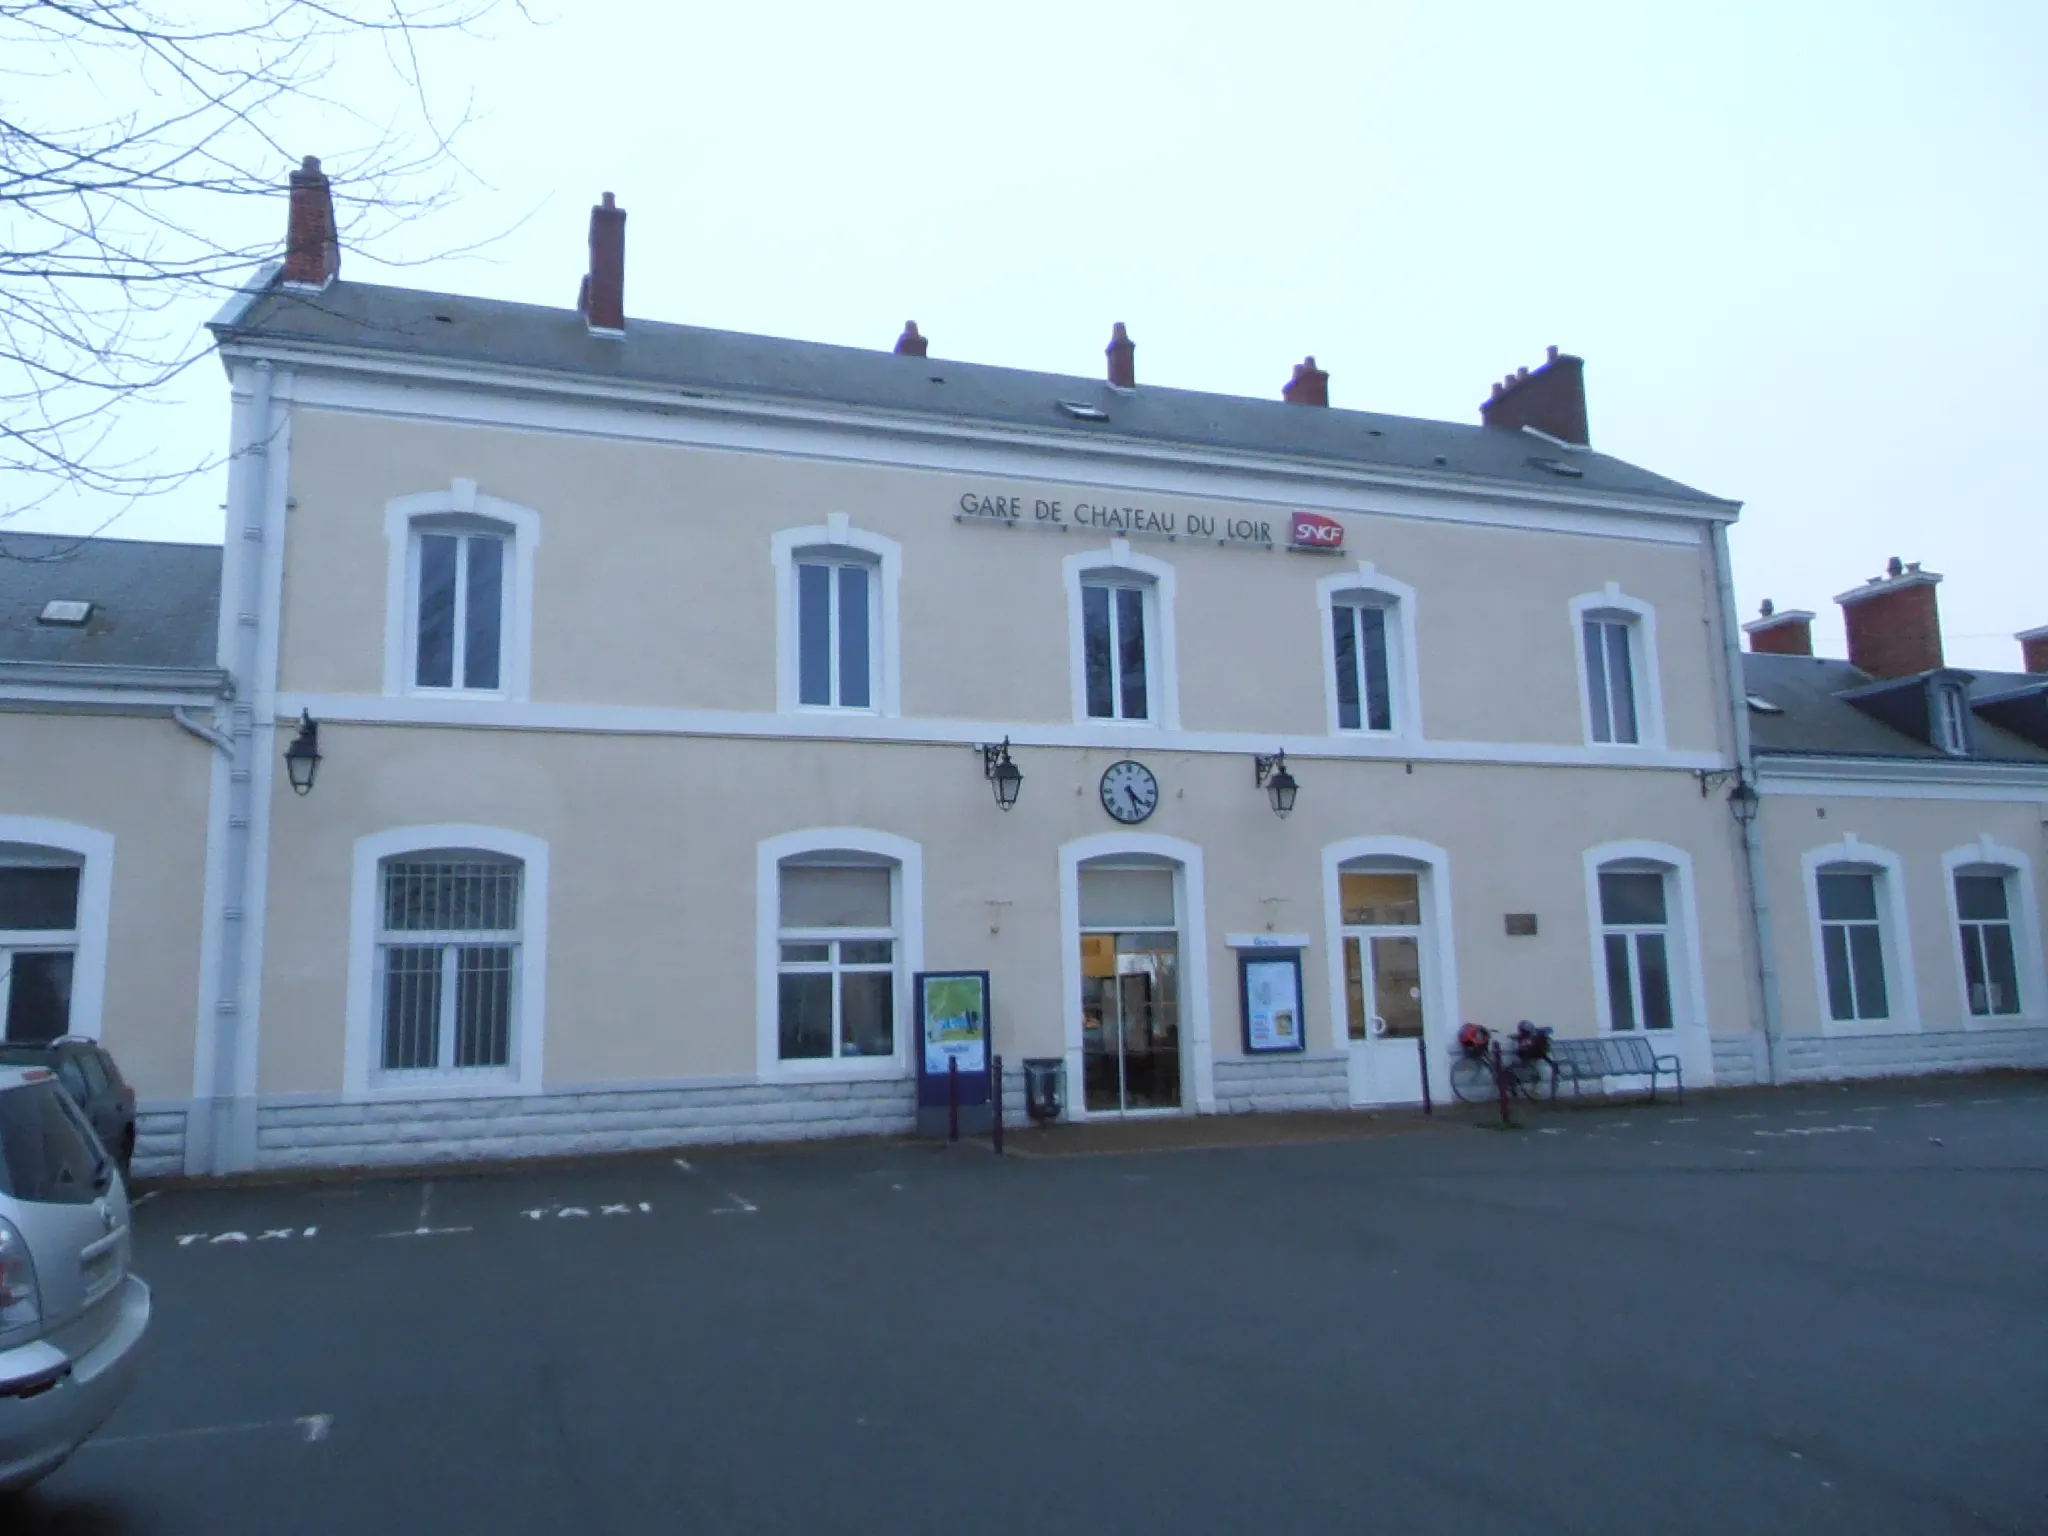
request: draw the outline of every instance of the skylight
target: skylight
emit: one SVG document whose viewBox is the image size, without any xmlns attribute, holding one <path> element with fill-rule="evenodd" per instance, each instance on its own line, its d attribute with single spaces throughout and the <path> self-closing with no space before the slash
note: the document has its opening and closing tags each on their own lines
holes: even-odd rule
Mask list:
<svg viewBox="0 0 2048 1536">
<path fill-rule="evenodd" d="M 45 625 L 80 627 L 88 622 L 94 605 L 90 601 L 53 599 L 45 603 L 38 617 L 38 622 Z"/>
<path fill-rule="evenodd" d="M 1088 403 L 1061 399 L 1057 404 L 1059 409 L 1065 414 L 1075 419 L 1096 422 L 1107 422 L 1110 418 L 1106 411 Z"/>
<path fill-rule="evenodd" d="M 1769 715 L 1784 714 L 1782 707 L 1756 694 L 1747 694 L 1746 699 L 1748 707 L 1752 712 Z"/>
</svg>

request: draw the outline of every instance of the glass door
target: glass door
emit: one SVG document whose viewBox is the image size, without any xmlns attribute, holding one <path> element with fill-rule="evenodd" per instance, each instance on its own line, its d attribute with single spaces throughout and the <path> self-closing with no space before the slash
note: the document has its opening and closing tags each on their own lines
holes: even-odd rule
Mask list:
<svg viewBox="0 0 2048 1536">
<path fill-rule="evenodd" d="M 1083 933 L 1082 983 L 1084 1107 L 1090 1114 L 1116 1114 L 1135 1110 L 1178 1109 L 1181 1105 L 1178 937 L 1175 932 Z"/>
<path fill-rule="evenodd" d="M 1423 1065 L 1420 1050 L 1428 1035 L 1419 876 L 1403 872 L 1347 872 L 1340 876 L 1344 924 L 1341 935 L 1346 1033 L 1350 1051 L 1352 1100 L 1357 1103 L 1404 1103 L 1420 1101 Z"/>
</svg>

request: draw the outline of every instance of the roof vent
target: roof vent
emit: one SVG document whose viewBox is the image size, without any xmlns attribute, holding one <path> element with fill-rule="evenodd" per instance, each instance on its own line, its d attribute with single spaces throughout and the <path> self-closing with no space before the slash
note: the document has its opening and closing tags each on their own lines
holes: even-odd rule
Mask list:
<svg viewBox="0 0 2048 1536">
<path fill-rule="evenodd" d="M 1759 695 L 1752 693 L 1746 696 L 1747 706 L 1751 712 L 1766 715 L 1776 715 L 1785 713 L 1782 707 Z"/>
<path fill-rule="evenodd" d="M 50 626 L 83 627 L 89 620 L 95 606 L 91 601 L 54 599 L 46 602 L 39 614 L 37 623 Z"/>
<path fill-rule="evenodd" d="M 1533 467 L 1546 470 L 1560 477 L 1569 478 L 1584 478 L 1584 472 L 1582 468 L 1556 459 L 1544 457 L 1531 457 L 1527 462 Z"/>
<path fill-rule="evenodd" d="M 1110 418 L 1108 412 L 1090 403 L 1068 400 L 1061 400 L 1056 403 L 1059 410 L 1073 419 L 1094 422 L 1107 422 Z"/>
</svg>

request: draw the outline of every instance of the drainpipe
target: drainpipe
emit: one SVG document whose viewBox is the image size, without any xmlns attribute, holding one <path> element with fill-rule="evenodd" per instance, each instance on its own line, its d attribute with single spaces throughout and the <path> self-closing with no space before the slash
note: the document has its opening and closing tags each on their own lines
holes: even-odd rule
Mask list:
<svg viewBox="0 0 2048 1536">
<path fill-rule="evenodd" d="M 1782 1078 L 1780 1055 L 1782 1017 L 1778 975 L 1773 944 L 1760 815 L 1740 827 L 1743 847 L 1744 883 L 1756 959 L 1760 1015 L 1764 1035 L 1766 1081 L 1775 1086 Z M 1711 528 L 1714 573 L 1722 618 L 1721 625 L 1738 780 L 1757 788 L 1739 638 L 1740 631 L 1725 524 L 1717 522 Z"/>
<path fill-rule="evenodd" d="M 239 1061 L 243 1031 L 241 1012 L 245 960 L 248 956 L 246 898 L 249 887 L 255 791 L 254 757 L 259 739 L 251 706 L 252 686 L 257 676 L 264 566 L 264 512 L 269 496 L 273 367 L 268 361 L 255 364 L 247 439 L 242 446 L 242 496 L 230 513 L 227 535 L 233 538 L 239 518 L 242 546 L 237 568 L 237 591 L 222 598 L 234 603 L 234 641 L 223 658 L 235 688 L 228 733 L 231 743 L 221 907 L 212 1076 L 206 1108 L 205 1172 L 228 1173 L 253 1163 L 253 1125 L 240 1126 Z"/>
<path fill-rule="evenodd" d="M 184 706 L 174 706 L 170 714 L 176 724 L 190 734 L 210 744 L 231 760 L 235 754 L 234 740 L 228 734 L 203 723 Z"/>
</svg>

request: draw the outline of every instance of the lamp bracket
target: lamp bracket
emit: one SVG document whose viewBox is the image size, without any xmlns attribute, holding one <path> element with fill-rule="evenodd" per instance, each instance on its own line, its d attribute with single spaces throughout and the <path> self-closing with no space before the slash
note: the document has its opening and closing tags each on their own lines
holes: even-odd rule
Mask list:
<svg viewBox="0 0 2048 1536">
<path fill-rule="evenodd" d="M 1255 787 L 1264 787 L 1272 773 L 1285 770 L 1285 754 L 1283 749 L 1270 756 L 1258 755 L 1254 756 Z"/>
<path fill-rule="evenodd" d="M 1010 760 L 1010 742 L 1007 735 L 1000 744 L 982 744 L 979 749 L 982 754 L 984 762 L 984 777 L 992 779 L 1002 764 Z"/>
</svg>

